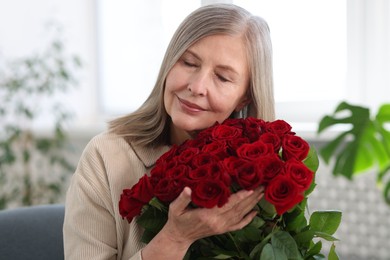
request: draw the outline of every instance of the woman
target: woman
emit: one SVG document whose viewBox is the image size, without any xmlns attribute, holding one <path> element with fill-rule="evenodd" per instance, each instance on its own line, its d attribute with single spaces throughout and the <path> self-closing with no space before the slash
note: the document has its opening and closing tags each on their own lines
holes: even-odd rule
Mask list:
<svg viewBox="0 0 390 260">
<path fill-rule="evenodd" d="M 108 132 L 94 137 L 84 151 L 67 193 L 64 227 L 65 259 L 182 259 L 191 244 L 197 239 L 240 229 L 249 223 L 257 213 L 251 210 L 263 195 L 262 188 L 251 191 L 241 191 L 231 196 L 228 203 L 221 208 L 203 209 L 192 209 L 186 208 L 191 200 L 191 189 L 185 188 L 178 198 L 170 205 L 167 223 L 149 244 L 145 245 L 139 241 L 142 234 L 141 228 L 133 220 L 130 224 L 119 215 L 118 203 L 122 190 L 133 186 L 144 173 L 150 171 L 156 160 L 174 144 L 179 144 L 187 139 L 192 138 L 201 130 L 206 128 L 229 117 L 242 117 L 251 116 L 268 120 L 274 120 L 272 62 L 271 45 L 268 26 L 265 21 L 234 5 L 219 4 L 202 7 L 190 14 L 178 28 L 169 45 L 154 88 L 149 97 L 139 109 L 128 115 L 112 121 Z"/>
</svg>

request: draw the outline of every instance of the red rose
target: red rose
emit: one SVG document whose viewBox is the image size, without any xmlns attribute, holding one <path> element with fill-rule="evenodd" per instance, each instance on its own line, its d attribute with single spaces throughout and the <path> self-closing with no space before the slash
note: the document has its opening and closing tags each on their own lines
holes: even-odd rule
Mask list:
<svg viewBox="0 0 390 260">
<path fill-rule="evenodd" d="M 153 196 L 153 187 L 151 186 L 149 176 L 148 176 L 145 174 L 144 176 L 140 178 L 138 182 L 133 186 L 132 190 L 134 190 L 135 196 L 135 198 L 142 202 L 146 203 L 145 204 L 149 202 Z"/>
<path fill-rule="evenodd" d="M 280 174 L 275 177 L 268 185 L 265 191 L 265 199 L 269 202 L 274 205 L 277 212 L 280 215 L 293 208 L 297 204 L 302 201 L 304 197 L 300 191 L 299 193 L 299 188 L 297 185 L 288 175 Z"/>
<path fill-rule="evenodd" d="M 262 134 L 259 138 L 259 140 L 264 141 L 262 142 L 272 144 L 273 147 L 275 152 L 277 153 L 280 150 L 281 146 L 281 140 L 279 136 L 273 133 L 269 132 Z"/>
<path fill-rule="evenodd" d="M 122 217 L 122 218 L 126 218 L 129 223 L 131 222 L 134 217 L 140 214 L 142 209 L 145 204 L 136 199 L 135 199 L 134 195 L 135 195 L 133 190 L 129 189 L 124 189 L 120 197 L 119 206 L 119 212 Z"/>
<path fill-rule="evenodd" d="M 182 164 L 186 164 L 189 163 L 192 158 L 200 152 L 201 151 L 197 148 L 193 147 L 188 147 L 188 148 L 184 150 L 179 154 L 177 155 L 177 159 L 178 163 Z"/>
<path fill-rule="evenodd" d="M 205 165 L 210 163 L 214 163 L 219 161 L 219 159 L 217 156 L 210 154 L 204 153 L 200 153 L 193 157 L 193 158 L 191 162 L 191 167 L 194 168 L 201 167 L 199 166 Z"/>
<path fill-rule="evenodd" d="M 233 157 L 229 157 L 224 160 L 223 163 L 224 168 L 228 174 L 232 177 L 234 177 L 237 175 L 237 171 L 240 166 L 246 162 L 246 160 L 232 156 Z"/>
<path fill-rule="evenodd" d="M 188 177 L 194 181 L 202 179 L 214 179 L 221 180 L 228 187 L 231 183 L 231 179 L 228 173 L 227 174 L 223 167 L 220 163 L 209 163 L 211 164 L 206 164 L 199 167 L 190 171 Z"/>
<path fill-rule="evenodd" d="M 273 147 L 271 144 L 267 144 L 261 141 L 259 141 L 252 143 L 248 144 L 244 144 L 237 149 L 237 156 L 244 159 L 250 160 L 252 161 L 257 160 L 262 156 L 269 154 L 274 153 Z"/>
<path fill-rule="evenodd" d="M 274 120 L 276 121 L 268 122 L 267 122 L 265 127 L 267 132 L 271 132 L 281 137 L 287 134 L 293 134 L 291 131 L 292 127 L 286 121 L 282 120 Z"/>
<path fill-rule="evenodd" d="M 166 162 L 165 163 L 164 168 L 165 166 L 165 171 L 170 170 L 168 169 L 172 169 L 178 166 L 176 165 L 179 165 L 178 160 L 178 155 L 175 156 L 175 157 L 170 160 Z"/>
<path fill-rule="evenodd" d="M 258 140 L 260 135 L 263 133 L 263 129 L 265 125 L 265 123 L 263 120 L 251 117 L 248 117 L 245 121 L 245 130 L 244 132 L 246 137 L 248 137 L 251 141 L 252 142 Z"/>
<path fill-rule="evenodd" d="M 199 180 L 208 177 L 210 173 L 209 170 L 208 165 L 204 165 L 202 166 L 197 168 L 190 171 L 188 177 L 192 180 Z"/>
<path fill-rule="evenodd" d="M 234 118 L 230 118 L 226 119 L 223 123 L 223 125 L 231 126 L 241 129 L 243 129 L 245 124 L 242 119 Z"/>
<path fill-rule="evenodd" d="M 160 163 L 158 163 L 154 166 L 150 172 L 150 182 L 153 187 L 163 178 L 165 177 L 165 173 L 167 169 L 167 164 L 160 161 Z"/>
<path fill-rule="evenodd" d="M 184 188 L 184 187 L 189 185 L 189 180 L 185 178 L 173 177 L 167 177 L 165 178 L 160 180 L 160 181 L 155 187 L 154 192 L 156 197 L 163 202 L 168 203 L 169 203 L 176 199 L 180 193 L 181 193 Z"/>
<path fill-rule="evenodd" d="M 230 176 L 225 170 L 223 163 L 219 162 L 217 163 L 212 163 L 208 165 L 207 166 L 209 170 L 209 173 L 211 177 L 212 178 L 220 180 L 227 186 L 230 186 L 232 181 Z"/>
<path fill-rule="evenodd" d="M 236 174 L 234 179 L 238 185 L 242 188 L 247 190 L 251 190 L 257 188 L 261 184 L 263 180 L 263 176 L 261 172 L 260 172 L 257 164 L 253 162 L 249 161 L 245 161 L 244 163 L 240 165 L 237 169 Z"/>
<path fill-rule="evenodd" d="M 190 168 L 188 165 L 184 164 L 180 164 L 175 167 L 170 169 L 165 172 L 165 177 L 168 178 L 185 178 L 187 177 L 190 170 Z"/>
<path fill-rule="evenodd" d="M 274 154 L 269 154 L 271 155 L 264 156 L 260 158 L 257 162 L 259 166 L 259 171 L 262 173 L 263 177 L 263 184 L 267 185 L 273 178 L 278 175 L 283 173 L 284 167 L 284 162 L 280 159 L 278 155 Z"/>
<path fill-rule="evenodd" d="M 310 186 L 312 182 L 314 175 L 314 173 L 305 165 L 300 161 L 294 160 L 296 159 L 290 159 L 292 160 L 288 160 L 285 164 L 285 170 L 286 174 L 289 174 L 294 181 L 298 184 L 302 191 L 303 191 L 307 190 Z"/>
<path fill-rule="evenodd" d="M 229 149 L 229 154 L 231 155 L 235 154 L 237 149 L 244 144 L 249 143 L 251 143 L 250 142 L 249 138 L 245 137 L 235 138 L 237 139 L 228 140 L 227 142 Z"/>
<path fill-rule="evenodd" d="M 214 142 L 207 144 L 203 146 L 201 151 L 205 153 L 208 153 L 216 156 L 221 159 L 228 157 L 229 155 L 227 151 L 227 147 L 226 142 L 222 141 L 214 141 Z"/>
<path fill-rule="evenodd" d="M 171 160 L 176 154 L 178 147 L 177 145 L 173 145 L 169 150 L 157 159 L 156 164 L 163 163 L 164 163 Z"/>
<path fill-rule="evenodd" d="M 183 143 L 180 145 L 176 152 L 176 156 L 181 153 L 188 148 L 196 148 L 201 149 L 205 144 L 209 142 L 207 139 L 211 139 L 206 137 L 208 136 L 205 136 L 205 138 L 201 138 L 197 137 L 196 139 L 188 139 Z"/>
<path fill-rule="evenodd" d="M 300 161 L 304 160 L 307 156 L 310 149 L 310 147 L 308 143 L 300 137 L 299 136 L 291 135 L 285 135 L 282 141 L 282 156 L 284 160 L 288 160 L 292 158 L 296 159 Z"/>
<path fill-rule="evenodd" d="M 227 202 L 230 195 L 230 191 L 228 187 L 224 185 L 223 181 L 217 180 L 209 179 L 205 179 L 198 182 L 192 186 L 192 193 L 191 197 L 193 203 L 199 207 L 207 208 L 211 208 L 215 206 L 221 207 Z"/>
<path fill-rule="evenodd" d="M 214 127 L 212 133 L 211 133 L 213 140 L 230 140 L 236 138 L 241 137 L 242 131 L 241 129 L 232 126 L 222 125 L 218 125 Z"/>
<path fill-rule="evenodd" d="M 147 175 L 145 175 L 130 189 L 124 189 L 120 197 L 119 208 L 120 213 L 122 217 L 127 218 L 128 221 L 131 222 L 132 218 L 140 214 L 142 207 L 150 201 L 154 195 L 153 188 L 151 184 Z"/>
</svg>

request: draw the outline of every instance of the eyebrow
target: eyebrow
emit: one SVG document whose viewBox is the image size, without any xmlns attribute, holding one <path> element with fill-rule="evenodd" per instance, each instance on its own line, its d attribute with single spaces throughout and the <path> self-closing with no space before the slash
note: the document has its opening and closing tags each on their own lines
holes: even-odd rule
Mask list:
<svg viewBox="0 0 390 260">
<path fill-rule="evenodd" d="M 217 67 L 222 69 L 225 70 L 229 71 L 237 75 L 239 75 L 239 73 L 232 67 L 228 65 L 217 65 Z M 196 59 L 201 60 L 202 60 L 197 54 L 192 51 L 188 49 L 183 53 L 183 55 L 187 53 L 188 53 L 196 58 Z"/>
</svg>

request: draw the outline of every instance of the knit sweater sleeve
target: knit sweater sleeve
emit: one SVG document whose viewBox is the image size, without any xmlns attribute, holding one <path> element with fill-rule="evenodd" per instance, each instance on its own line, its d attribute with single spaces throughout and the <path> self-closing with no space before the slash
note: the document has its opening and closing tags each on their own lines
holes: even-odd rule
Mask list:
<svg viewBox="0 0 390 260">
<path fill-rule="evenodd" d="M 77 169 L 72 177 L 66 198 L 64 228 L 63 226 L 65 259 L 92 259 L 96 260 L 123 259 L 140 260 L 143 245 L 139 240 L 142 230 L 134 223 L 128 223 L 119 216 L 118 204 L 120 193 L 124 187 L 131 187 L 139 178 L 144 173 L 145 169 L 139 161 L 129 145 L 121 138 L 104 135 L 100 135 L 91 140 L 85 149 L 80 159 Z"/>
</svg>

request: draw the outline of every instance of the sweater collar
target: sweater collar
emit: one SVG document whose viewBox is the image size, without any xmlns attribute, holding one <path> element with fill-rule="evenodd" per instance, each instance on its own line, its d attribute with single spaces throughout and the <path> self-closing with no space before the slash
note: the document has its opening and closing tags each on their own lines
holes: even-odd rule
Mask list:
<svg viewBox="0 0 390 260">
<path fill-rule="evenodd" d="M 171 148 L 167 145 L 160 146 L 154 147 L 148 147 L 135 145 L 135 144 L 131 142 L 130 144 L 132 147 L 134 151 L 142 162 L 144 163 L 145 167 L 149 168 L 155 164 L 157 159 L 170 149 Z"/>
</svg>

